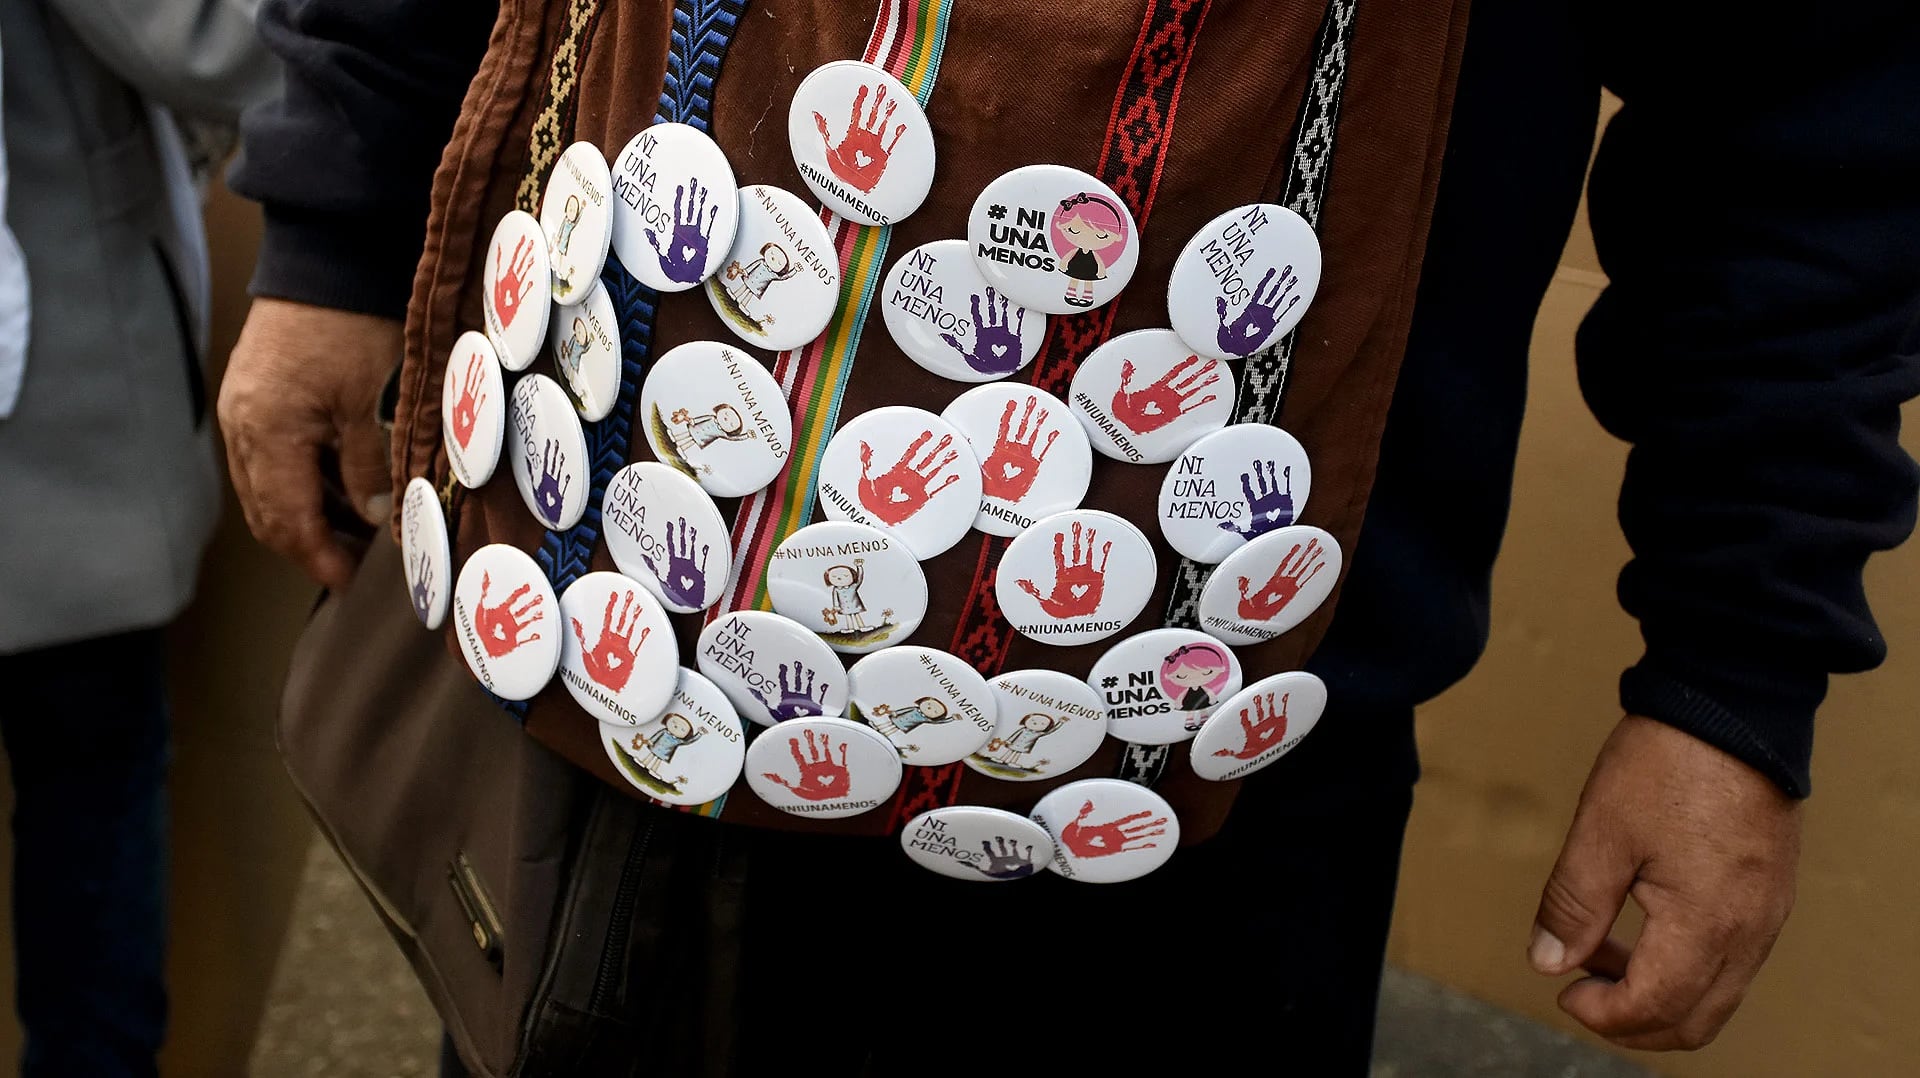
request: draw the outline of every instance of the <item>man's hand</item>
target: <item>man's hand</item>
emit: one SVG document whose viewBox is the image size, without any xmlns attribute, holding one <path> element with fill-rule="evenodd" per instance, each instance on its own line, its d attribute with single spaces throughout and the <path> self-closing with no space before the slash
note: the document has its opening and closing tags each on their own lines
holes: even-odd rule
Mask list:
<svg viewBox="0 0 1920 1078">
<path fill-rule="evenodd" d="M 1736 1010 L 1776 939 L 1793 903 L 1800 834 L 1799 805 L 1746 765 L 1679 730 L 1653 720 L 1629 716 L 1613 731 L 1592 769 L 1562 853 L 1544 889 L 1528 957 L 1538 972 L 1556 977 L 1584 966 L 1591 975 L 1568 986 L 1559 998 L 1560 1007 L 1593 1031 L 1624 1047 L 1647 1050 L 1696 1049 L 1711 1042 Z M 1607 936 L 1629 892 L 1645 914 L 1644 930 L 1630 951 Z"/>
<path fill-rule="evenodd" d="M 218 416 L 227 447 L 230 474 L 250 528 L 260 542 L 299 565 L 315 581 L 334 589 L 350 582 L 356 559 L 334 536 L 323 511 L 322 453 L 337 452 L 342 482 L 353 508 L 372 524 L 384 524 L 391 507 L 387 435 L 376 419 L 377 398 L 403 351 L 403 325 L 399 321 L 264 297 L 253 303 L 225 373 L 218 400 Z"/>
</svg>

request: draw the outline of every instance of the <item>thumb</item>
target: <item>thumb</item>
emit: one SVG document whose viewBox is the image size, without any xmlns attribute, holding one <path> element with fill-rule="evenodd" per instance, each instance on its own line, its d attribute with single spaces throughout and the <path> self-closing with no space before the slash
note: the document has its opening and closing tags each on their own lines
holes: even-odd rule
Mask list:
<svg viewBox="0 0 1920 1078">
<path fill-rule="evenodd" d="M 1543 889 L 1528 953 L 1530 963 L 1541 975 L 1562 975 L 1586 964 L 1605 941 L 1620 912 L 1635 877 L 1636 867 L 1630 854 L 1610 837 L 1608 826 L 1583 810 L 1577 815 L 1559 857 Z"/>
<path fill-rule="evenodd" d="M 386 430 L 369 415 L 359 421 L 343 424 L 339 437 L 341 478 L 352 508 L 370 524 L 377 526 L 387 524 L 393 508 L 389 453 L 390 436 Z"/>
</svg>

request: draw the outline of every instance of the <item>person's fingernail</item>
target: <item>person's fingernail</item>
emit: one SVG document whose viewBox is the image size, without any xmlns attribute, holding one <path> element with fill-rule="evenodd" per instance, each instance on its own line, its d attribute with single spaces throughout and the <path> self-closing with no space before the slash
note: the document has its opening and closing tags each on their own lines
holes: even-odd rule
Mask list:
<svg viewBox="0 0 1920 1078">
<path fill-rule="evenodd" d="M 1555 936 L 1541 926 L 1536 925 L 1529 948 L 1529 961 L 1538 972 L 1545 974 L 1557 973 L 1564 963 L 1566 955 L 1565 945 Z"/>
<path fill-rule="evenodd" d="M 367 498 L 363 507 L 363 515 L 369 523 L 378 524 L 386 523 L 390 516 L 393 502 L 391 493 L 380 493 Z"/>
</svg>

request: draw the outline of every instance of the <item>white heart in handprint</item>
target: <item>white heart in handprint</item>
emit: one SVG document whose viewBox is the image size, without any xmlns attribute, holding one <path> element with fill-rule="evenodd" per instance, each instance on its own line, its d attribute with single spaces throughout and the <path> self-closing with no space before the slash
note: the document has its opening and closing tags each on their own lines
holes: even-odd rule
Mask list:
<svg viewBox="0 0 1920 1078">
<path fill-rule="evenodd" d="M 856 149 L 854 152 L 854 157 L 857 167 L 863 169 L 872 163 L 873 158 L 864 151 Z"/>
</svg>

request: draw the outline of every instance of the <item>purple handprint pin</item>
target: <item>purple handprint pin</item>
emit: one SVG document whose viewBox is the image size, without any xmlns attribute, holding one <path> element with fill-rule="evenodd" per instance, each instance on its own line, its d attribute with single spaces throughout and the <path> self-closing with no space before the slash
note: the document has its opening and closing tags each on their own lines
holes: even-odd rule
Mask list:
<svg viewBox="0 0 1920 1078">
<path fill-rule="evenodd" d="M 427 629 L 438 629 L 445 619 L 449 603 L 451 574 L 451 555 L 445 520 L 434 484 L 422 477 L 414 477 L 408 484 L 402 496 L 400 531 L 403 563 L 411 603 L 419 620 Z"/>
<path fill-rule="evenodd" d="M 1244 358 L 1274 345 L 1302 319 L 1316 292 L 1321 274 L 1321 251 L 1312 227 L 1296 213 L 1276 205 L 1258 203 L 1227 212 L 1201 228 L 1177 259 L 1169 284 L 1169 317 L 1173 328 L 1198 355 L 1216 359 Z"/>
<path fill-rule="evenodd" d="M 613 161 L 612 177 L 614 215 L 612 247 L 623 265 L 647 286 L 666 292 L 687 290 L 713 274 L 734 243 L 740 215 L 739 189 L 725 156 L 706 134 L 684 124 L 666 123 L 647 127 L 632 138 Z"/>
<path fill-rule="evenodd" d="M 693 185 L 699 202 L 683 187 L 675 187 L 673 227 L 664 246 L 658 233 L 652 228 L 646 229 L 646 236 L 658 256 L 660 271 L 671 280 L 685 284 L 697 284 L 705 277 L 711 231 L 720 208 L 716 203 L 710 210 L 707 205 L 708 191 L 695 181 Z"/>
<path fill-rule="evenodd" d="M 958 381 L 981 382 L 1005 378 L 1032 362 L 1046 334 L 1046 314 L 1019 305 L 1003 290 L 990 286 L 980 273 L 965 241 L 945 240 L 927 244 L 909 252 L 893 265 L 882 292 L 883 318 L 895 342 L 910 358 L 935 374 Z"/>
<path fill-rule="evenodd" d="M 545 527 L 558 531 L 573 527 L 584 512 L 587 495 L 586 449 L 584 433 L 571 401 L 557 383 L 543 374 L 526 375 L 514 386 L 509 414 L 512 467 L 517 487 L 530 511 Z"/>
<path fill-rule="evenodd" d="M 717 601 L 727 581 L 732 558 L 729 531 L 715 504 L 696 482 L 670 466 L 656 462 L 642 462 L 622 468 L 608 484 L 602 505 L 604 531 L 610 554 L 621 571 L 653 593 L 670 611 L 683 614 L 701 611 Z"/>
<path fill-rule="evenodd" d="M 814 633 L 789 618 L 767 611 L 745 610 L 727 613 L 709 624 L 698 639 L 696 658 L 698 669 L 721 689 L 743 717 L 764 726 L 805 717 L 844 715 L 848 704 L 848 676 L 838 657 Z"/>
<path fill-rule="evenodd" d="M 1158 506 L 1162 530 L 1169 544 L 1184 556 L 1203 563 L 1214 564 L 1256 537 L 1293 525 L 1306 507 L 1312 472 L 1305 449 L 1293 436 L 1275 426 L 1248 423 L 1232 425 L 1198 439 L 1176 459 L 1162 485 Z"/>
</svg>

